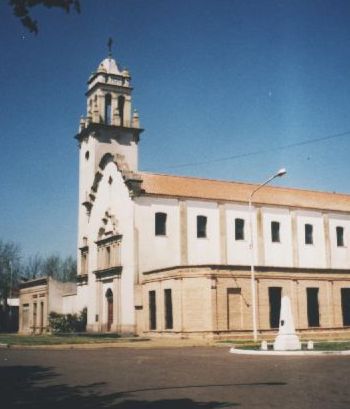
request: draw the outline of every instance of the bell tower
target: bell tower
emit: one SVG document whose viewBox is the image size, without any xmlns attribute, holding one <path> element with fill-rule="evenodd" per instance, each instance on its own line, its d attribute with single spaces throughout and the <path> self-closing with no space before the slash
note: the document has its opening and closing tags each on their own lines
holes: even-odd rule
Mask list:
<svg viewBox="0 0 350 409">
<path fill-rule="evenodd" d="M 90 77 L 88 81 L 88 90 L 86 94 L 87 100 L 87 116 L 84 122 L 98 123 L 109 126 L 113 126 L 129 128 L 138 128 L 138 120 L 136 112 L 131 117 L 131 95 L 132 89 L 130 85 L 131 78 L 129 72 L 125 69 L 121 70 L 118 66 L 116 61 L 110 55 L 100 63 L 96 71 Z"/>
<path fill-rule="evenodd" d="M 84 239 L 87 235 L 89 217 L 93 207 L 97 192 L 99 182 L 103 174 L 103 170 L 108 162 L 112 161 L 116 163 L 119 170 L 127 181 L 137 177 L 138 163 L 138 145 L 141 132 L 138 113 L 132 110 L 132 96 L 131 77 L 127 69 L 122 69 L 111 54 L 111 44 L 109 41 L 109 55 L 98 66 L 96 71 L 92 73 L 87 82 L 88 88 L 86 94 L 87 110 L 86 115 L 81 118 L 78 133 L 75 137 L 79 143 L 79 247 L 84 246 Z"/>
<path fill-rule="evenodd" d="M 76 137 L 80 143 L 80 150 L 84 147 L 84 142 L 86 142 L 91 138 L 95 139 L 98 143 L 94 148 L 95 152 L 89 152 L 88 155 L 95 154 L 95 163 L 99 161 L 106 153 L 122 155 L 129 170 L 133 171 L 137 171 L 138 165 L 138 156 L 137 147 L 139 140 L 139 136 L 141 132 L 138 113 L 136 111 L 132 112 L 132 96 L 131 77 L 127 69 L 121 69 L 116 61 L 112 56 L 110 51 L 108 57 L 103 60 L 99 65 L 96 71 L 92 73 L 88 80 L 88 89 L 86 93 L 87 107 L 87 112 L 86 116 L 81 118 L 78 135 Z"/>
</svg>

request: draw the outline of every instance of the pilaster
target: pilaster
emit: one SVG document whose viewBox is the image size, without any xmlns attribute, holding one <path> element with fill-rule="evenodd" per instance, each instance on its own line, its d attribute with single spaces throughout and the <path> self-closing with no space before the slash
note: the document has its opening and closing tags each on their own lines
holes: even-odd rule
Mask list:
<svg viewBox="0 0 350 409">
<path fill-rule="evenodd" d="M 179 201 L 180 215 L 180 264 L 183 265 L 187 265 L 188 263 L 188 252 L 187 233 L 188 235 L 187 228 L 187 205 L 186 201 L 181 200 Z"/>
<path fill-rule="evenodd" d="M 257 260 L 256 264 L 259 265 L 265 265 L 265 255 L 264 242 L 264 238 L 263 219 L 262 210 L 260 207 L 256 207 L 256 212 L 257 232 Z"/>
<path fill-rule="evenodd" d="M 291 224 L 292 244 L 292 262 L 293 267 L 298 267 L 299 265 L 299 258 L 298 243 L 298 239 L 297 218 L 296 213 L 295 211 L 291 211 Z"/>
<path fill-rule="evenodd" d="M 324 213 L 323 216 L 324 240 L 325 250 L 325 256 L 326 268 L 331 268 L 331 255 L 330 244 L 329 225 L 329 215 Z"/>
<path fill-rule="evenodd" d="M 221 203 L 220 205 L 219 203 L 219 214 L 220 242 L 220 263 L 223 264 L 227 264 L 227 237 L 226 216 L 226 210 L 225 205 Z"/>
</svg>

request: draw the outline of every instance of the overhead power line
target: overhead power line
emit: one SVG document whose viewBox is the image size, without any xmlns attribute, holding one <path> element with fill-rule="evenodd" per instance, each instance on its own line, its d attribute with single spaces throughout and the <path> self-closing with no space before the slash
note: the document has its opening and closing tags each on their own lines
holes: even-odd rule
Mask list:
<svg viewBox="0 0 350 409">
<path fill-rule="evenodd" d="M 344 132 L 330 135 L 326 136 L 302 141 L 274 147 L 243 153 L 230 156 L 217 158 L 203 161 L 190 162 L 177 165 L 166 166 L 170 169 L 189 167 L 205 165 L 218 162 L 228 161 L 240 158 L 258 155 L 271 152 L 288 149 L 300 146 L 311 144 L 333 139 L 339 138 L 350 134 L 350 130 Z"/>
</svg>

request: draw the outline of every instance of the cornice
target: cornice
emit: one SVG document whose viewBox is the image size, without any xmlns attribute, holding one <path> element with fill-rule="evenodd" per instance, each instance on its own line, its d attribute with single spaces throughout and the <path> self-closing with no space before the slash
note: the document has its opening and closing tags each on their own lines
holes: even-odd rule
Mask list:
<svg viewBox="0 0 350 409">
<path fill-rule="evenodd" d="M 117 125 L 109 125 L 101 123 L 90 122 L 88 126 L 75 135 L 74 138 L 81 142 L 88 137 L 94 132 L 102 130 L 110 133 L 115 132 L 117 135 L 110 135 L 111 138 L 117 138 L 118 134 L 119 131 L 132 133 L 133 137 L 134 137 L 136 142 L 138 142 L 140 134 L 145 130 L 142 128 L 136 128 Z"/>
<path fill-rule="evenodd" d="M 121 275 L 122 270 L 122 266 L 115 266 L 106 269 L 102 269 L 94 271 L 93 274 L 95 274 L 96 278 L 97 279 L 101 280 L 111 278 L 116 276 Z"/>
</svg>

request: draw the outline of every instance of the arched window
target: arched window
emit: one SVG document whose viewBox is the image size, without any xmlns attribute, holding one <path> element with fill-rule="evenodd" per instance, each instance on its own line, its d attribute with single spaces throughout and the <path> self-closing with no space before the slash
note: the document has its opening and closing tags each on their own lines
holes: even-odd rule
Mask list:
<svg viewBox="0 0 350 409">
<path fill-rule="evenodd" d="M 111 125 L 112 116 L 111 113 L 112 112 L 111 107 L 111 96 L 110 94 L 106 94 L 105 97 L 105 124 L 107 125 Z"/>
<path fill-rule="evenodd" d="M 121 96 L 118 97 L 118 108 L 120 119 L 120 125 L 123 126 L 124 124 L 124 109 L 125 97 L 121 95 Z"/>
</svg>

